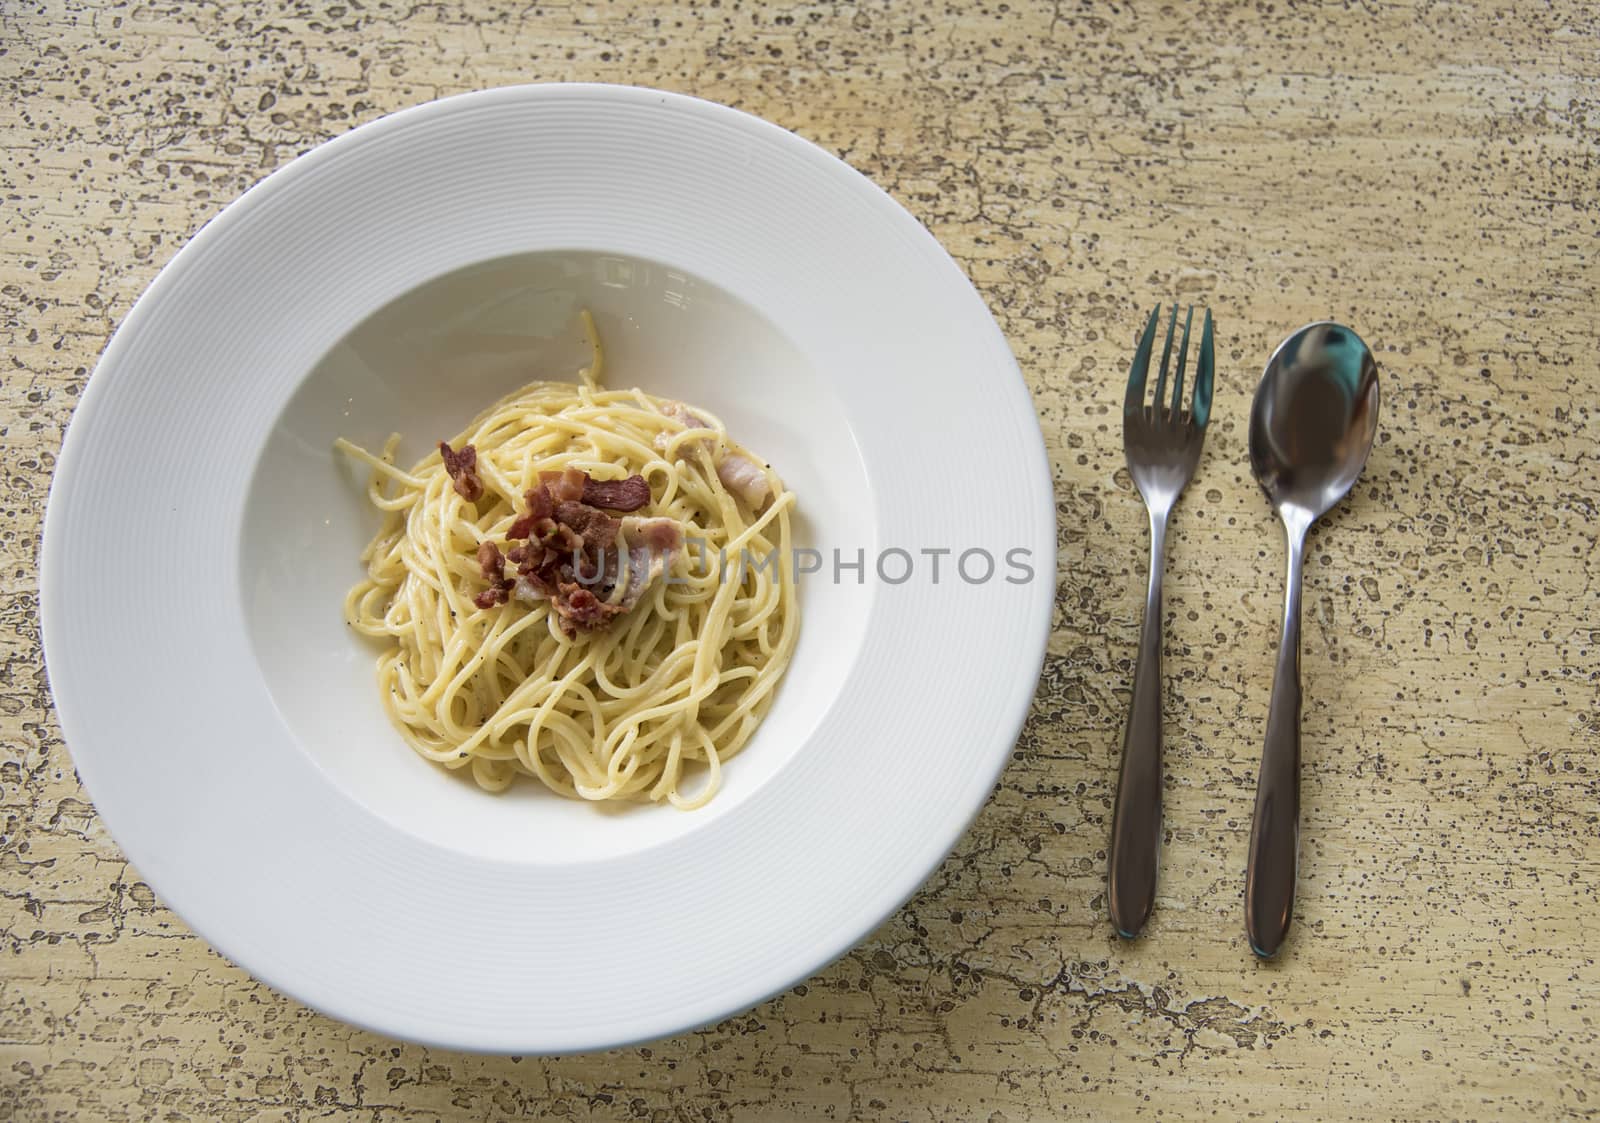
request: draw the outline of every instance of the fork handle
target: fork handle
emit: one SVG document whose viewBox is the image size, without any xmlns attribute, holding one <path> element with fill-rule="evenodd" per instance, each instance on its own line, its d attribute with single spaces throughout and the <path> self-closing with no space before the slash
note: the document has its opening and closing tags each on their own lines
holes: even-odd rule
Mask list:
<svg viewBox="0 0 1600 1123">
<path fill-rule="evenodd" d="M 1162 827 L 1162 693 L 1161 656 L 1162 582 L 1167 511 L 1150 512 L 1151 551 L 1149 585 L 1143 620 L 1114 811 L 1108 863 L 1108 898 L 1111 921 L 1118 934 L 1128 939 L 1137 935 L 1153 910 Z"/>
<path fill-rule="evenodd" d="M 1246 880 L 1246 932 L 1253 951 L 1262 958 L 1275 955 L 1287 934 L 1292 918 L 1297 873 L 1301 710 L 1300 649 L 1301 583 L 1306 527 L 1286 525 L 1288 558 L 1284 617 L 1270 704 L 1251 835 Z"/>
</svg>

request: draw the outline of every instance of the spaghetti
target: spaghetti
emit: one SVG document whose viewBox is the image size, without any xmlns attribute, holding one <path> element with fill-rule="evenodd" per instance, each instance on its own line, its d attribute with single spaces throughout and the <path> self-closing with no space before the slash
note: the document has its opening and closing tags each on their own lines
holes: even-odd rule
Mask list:
<svg viewBox="0 0 1600 1123">
<path fill-rule="evenodd" d="M 456 439 L 406 470 L 394 466 L 397 433 L 375 454 L 341 439 L 335 447 L 371 468 L 366 494 L 385 520 L 361 556 L 368 573 L 347 595 L 344 614 L 351 628 L 387 643 L 376 666 L 383 702 L 394 724 L 418 754 L 449 769 L 467 769 L 484 790 L 503 791 L 522 773 L 565 796 L 593 800 L 665 800 L 685 809 L 701 806 L 718 791 L 722 764 L 743 748 L 769 707 L 797 640 L 798 612 L 793 581 L 786 579 L 794 498 L 765 463 L 730 441 L 723 423 L 707 412 L 631 390 L 601 389 L 603 350 L 585 313 L 595 358 L 576 383 L 534 382 L 487 408 Z M 563 479 L 587 480 L 585 497 L 637 494 L 648 484 L 649 502 L 636 516 L 618 520 L 578 501 L 616 548 L 577 560 L 593 585 L 540 583 L 539 576 L 494 584 L 488 565 L 509 544 L 512 558 L 549 554 L 527 527 Z M 629 546 L 636 529 L 668 547 L 629 567 Z M 704 770 L 697 791 L 684 790 L 690 774 Z M 567 601 L 584 603 L 588 615 L 574 616 Z M 474 486 L 461 486 L 464 456 Z M 525 548 L 510 536 L 520 530 L 531 538 Z"/>
</svg>

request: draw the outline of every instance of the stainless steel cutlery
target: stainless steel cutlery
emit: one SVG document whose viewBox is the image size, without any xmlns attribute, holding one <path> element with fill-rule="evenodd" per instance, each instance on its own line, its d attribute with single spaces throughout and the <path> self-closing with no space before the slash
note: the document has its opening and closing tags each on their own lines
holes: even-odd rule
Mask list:
<svg viewBox="0 0 1600 1123">
<path fill-rule="evenodd" d="M 1205 312 L 1189 408 L 1183 408 L 1184 381 L 1193 315 L 1192 305 L 1186 316 L 1169 400 L 1167 390 L 1178 308 L 1172 306 L 1152 401 L 1146 402 L 1148 374 L 1161 308 L 1151 312 L 1131 365 L 1124 405 L 1124 443 L 1127 466 L 1149 512 L 1151 550 L 1149 582 L 1114 813 L 1108 864 L 1108 900 L 1113 924 L 1124 937 L 1135 936 L 1148 918 L 1155 896 L 1161 834 L 1162 766 L 1161 616 L 1165 535 L 1174 502 L 1196 472 L 1210 410 L 1214 378 L 1213 324 L 1209 311 Z"/>
<path fill-rule="evenodd" d="M 1275 955 L 1290 927 L 1297 870 L 1301 699 L 1299 658 L 1301 577 L 1305 538 L 1312 524 L 1347 494 L 1364 466 L 1376 434 L 1379 394 L 1376 364 L 1370 351 L 1351 329 L 1327 321 L 1304 327 L 1286 339 L 1271 356 L 1255 394 L 1249 429 L 1249 456 L 1255 476 L 1284 523 L 1287 551 L 1287 575 L 1284 615 L 1259 776 L 1246 879 L 1246 930 L 1252 949 L 1262 957 Z"/>
<path fill-rule="evenodd" d="M 1378 373 L 1370 350 L 1349 327 L 1322 321 L 1296 331 L 1273 352 L 1256 392 L 1249 426 L 1249 452 L 1253 473 L 1285 525 L 1288 571 L 1282 632 L 1266 730 L 1246 875 L 1246 931 L 1251 948 L 1263 958 L 1277 953 L 1292 918 L 1298 846 L 1300 578 L 1305 539 L 1310 526 L 1349 492 L 1368 456 L 1377 429 Z M 1147 402 L 1148 375 L 1161 316 L 1159 307 L 1150 315 L 1133 357 L 1124 402 L 1124 446 L 1129 472 L 1146 505 L 1150 522 L 1150 575 L 1114 810 L 1108 861 L 1108 903 L 1113 927 L 1123 937 L 1135 937 L 1148 919 L 1154 902 L 1162 830 L 1161 613 L 1165 536 L 1174 503 L 1195 474 L 1210 413 L 1215 369 L 1211 312 L 1204 313 L 1190 405 L 1182 404 L 1193 309 L 1186 314 L 1169 397 L 1168 381 L 1179 309 L 1171 308 L 1153 395 Z"/>
</svg>

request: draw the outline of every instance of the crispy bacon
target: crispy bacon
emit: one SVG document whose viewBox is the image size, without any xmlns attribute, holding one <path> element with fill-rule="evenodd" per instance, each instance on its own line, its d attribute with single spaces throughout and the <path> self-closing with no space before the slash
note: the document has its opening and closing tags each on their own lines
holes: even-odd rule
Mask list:
<svg viewBox="0 0 1600 1123">
<path fill-rule="evenodd" d="M 520 572 L 513 586 L 512 595 L 525 603 L 532 604 L 552 597 L 557 589 L 556 567 L 550 566 L 548 574 L 540 567 L 525 567 L 528 572 Z"/>
<path fill-rule="evenodd" d="M 549 551 L 539 542 L 531 542 L 525 546 L 516 548 L 509 557 L 517 567 L 518 576 L 527 576 L 539 572 L 551 560 Z M 553 564 L 560 564 L 557 559 Z"/>
<path fill-rule="evenodd" d="M 560 471 L 541 471 L 540 476 L 541 484 L 547 488 L 552 498 L 558 503 L 565 500 L 582 501 L 585 484 L 588 480 L 587 474 L 576 468 L 568 468 Z"/>
<path fill-rule="evenodd" d="M 480 544 L 477 554 L 477 560 L 486 581 L 496 584 L 504 579 L 505 558 L 496 544 L 490 541 L 485 541 Z"/>
<path fill-rule="evenodd" d="M 478 593 L 473 599 L 473 603 L 480 609 L 488 609 L 506 603 L 509 597 L 512 583 L 498 584 L 485 589 Z"/>
<path fill-rule="evenodd" d="M 636 605 L 649 586 L 669 568 L 683 541 L 681 525 L 674 519 L 614 515 L 646 506 L 651 498 L 648 482 L 638 474 L 623 480 L 595 481 L 578 469 L 540 473 L 540 483 L 524 494 L 528 509 L 514 520 L 505 535 L 513 544 L 503 556 L 497 543 L 484 541 L 478 551 L 478 563 L 489 586 L 473 599 L 480 609 L 502 604 L 512 597 L 530 604 L 547 601 L 563 633 L 571 638 L 581 631 L 601 629 Z M 507 577 L 507 565 L 515 566 L 515 577 Z M 624 557 L 617 556 L 619 538 Z"/>
<path fill-rule="evenodd" d="M 474 597 L 473 602 L 479 609 L 487 609 L 506 602 L 514 582 L 505 576 L 506 559 L 494 542 L 485 541 L 480 544 L 477 554 L 477 560 L 484 578 L 489 586 Z"/>
<path fill-rule="evenodd" d="M 581 539 L 583 547 L 593 550 L 609 548 L 614 542 L 621 524 L 619 520 L 596 508 L 580 502 L 564 501 L 556 506 L 556 519 L 559 524 L 568 528 Z"/>
<path fill-rule="evenodd" d="M 546 551 L 571 554 L 583 549 L 586 544 L 582 534 L 562 521 L 547 518 L 538 521 L 533 535 Z"/>
<path fill-rule="evenodd" d="M 483 484 L 476 471 L 477 455 L 475 447 L 470 444 L 464 445 L 459 452 L 452 450 L 447 442 L 439 442 L 439 452 L 457 493 L 467 502 L 475 502 L 483 495 Z"/>
<path fill-rule="evenodd" d="M 528 511 L 516 519 L 507 531 L 507 539 L 525 539 L 532 535 L 536 526 L 543 520 L 551 517 L 554 509 L 552 498 L 547 487 L 541 485 L 525 492 L 525 500 L 528 505 Z"/>
<path fill-rule="evenodd" d="M 651 500 L 651 492 L 648 484 L 642 475 L 634 474 L 622 480 L 602 481 L 586 478 L 581 501 L 593 507 L 622 512 L 634 511 L 646 505 Z"/>
<path fill-rule="evenodd" d="M 625 611 L 618 606 L 601 601 L 593 592 L 573 582 L 562 582 L 553 601 L 565 620 L 581 630 L 595 630 L 604 626 L 614 617 Z"/>
<path fill-rule="evenodd" d="M 528 490 L 525 494 L 525 501 L 528 506 L 529 514 L 538 519 L 552 516 L 554 512 L 554 501 L 548 488 L 542 484 L 538 487 Z"/>
</svg>

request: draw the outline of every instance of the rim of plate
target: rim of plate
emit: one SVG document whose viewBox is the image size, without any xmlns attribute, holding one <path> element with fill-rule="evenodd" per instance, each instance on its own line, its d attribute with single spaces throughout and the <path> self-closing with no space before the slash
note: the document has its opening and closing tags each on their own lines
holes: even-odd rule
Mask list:
<svg viewBox="0 0 1600 1123">
<path fill-rule="evenodd" d="M 533 1055 L 616 1047 L 691 1029 L 747 1009 L 838 959 L 898 909 L 952 849 L 991 793 L 1030 706 L 1048 635 L 1057 569 L 1052 478 L 1032 399 L 999 328 L 966 276 L 928 231 L 875 184 L 831 154 L 778 126 L 714 102 L 640 87 L 549 83 L 465 93 L 391 114 L 324 143 L 265 178 L 207 223 L 161 271 L 115 332 L 72 418 L 51 487 L 41 553 L 40 618 L 53 698 L 72 759 L 104 822 L 142 877 L 207 943 L 264 982 L 329 1015 L 390 1036 L 453 1049 Z M 887 545 L 948 544 L 952 510 L 961 510 L 965 543 L 1029 549 L 1033 581 L 962 586 L 916 578 L 875 595 L 855 673 L 796 758 L 727 815 L 642 853 L 566 866 L 471 859 L 396 829 L 333 786 L 296 745 L 258 678 L 238 597 L 240 510 L 263 439 L 286 401 L 328 347 L 375 308 L 451 268 L 516 252 L 575 248 L 611 250 L 679 264 L 762 310 L 827 374 L 843 400 L 872 484 L 878 540 Z M 118 542 L 115 566 L 96 558 Z"/>
</svg>

